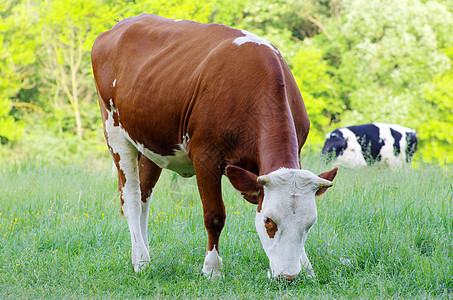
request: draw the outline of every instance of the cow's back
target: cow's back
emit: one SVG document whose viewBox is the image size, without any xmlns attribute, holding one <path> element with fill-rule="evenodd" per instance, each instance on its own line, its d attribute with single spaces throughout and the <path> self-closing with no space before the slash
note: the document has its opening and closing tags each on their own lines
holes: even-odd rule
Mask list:
<svg viewBox="0 0 453 300">
<path fill-rule="evenodd" d="M 191 99 L 195 97 L 197 81 L 200 74 L 199 70 L 210 51 L 223 41 L 237 36 L 241 33 L 221 25 L 206 25 L 188 21 L 175 21 L 152 15 L 146 14 L 126 19 L 120 22 L 110 30 L 100 35 L 93 46 L 92 54 L 93 68 L 97 86 L 101 97 L 107 107 L 113 106 L 118 110 L 122 127 L 126 130 L 131 138 L 138 141 L 162 155 L 171 155 L 176 144 L 181 143 L 180 130 L 180 122 L 188 108 Z M 146 137 L 143 132 L 153 132 L 152 139 Z"/>
<path fill-rule="evenodd" d="M 155 89 L 153 82 L 158 82 L 163 89 L 182 85 L 175 80 L 194 76 L 197 67 L 217 45 L 226 39 L 240 36 L 240 31 L 222 25 L 212 24 L 202 24 L 185 20 L 173 20 L 150 14 L 143 14 L 138 16 L 125 19 L 116 24 L 112 29 L 101 34 L 95 41 L 92 51 L 92 58 L 95 75 L 102 72 L 102 77 L 97 86 L 103 90 L 109 90 L 114 80 L 121 81 L 131 87 L 139 87 L 146 90 Z M 159 80 L 162 78 L 174 79 L 167 81 Z M 117 78 L 115 74 L 122 77 Z"/>
<path fill-rule="evenodd" d="M 239 161 L 254 160 L 260 146 L 259 136 L 261 132 L 275 129 L 272 124 L 278 124 L 278 128 L 288 127 L 284 134 L 273 134 L 275 147 L 279 148 L 283 143 L 293 147 L 286 136 L 296 133 L 296 147 L 299 151 L 308 136 L 309 122 L 302 98 L 290 70 L 277 49 L 268 43 L 263 44 L 261 40 L 249 42 L 243 31 L 216 24 L 201 24 L 187 20 L 177 21 L 146 14 L 121 21 L 110 30 L 100 35 L 94 44 L 92 52 L 93 69 L 100 97 L 106 108 L 112 107 L 118 112 L 121 125 L 131 139 L 160 155 L 173 155 L 175 150 L 182 144 L 186 145 L 189 156 L 191 147 L 211 147 L 213 151 L 222 152 L 218 158 L 233 164 Z M 255 171 L 257 164 L 248 166 Z"/>
</svg>

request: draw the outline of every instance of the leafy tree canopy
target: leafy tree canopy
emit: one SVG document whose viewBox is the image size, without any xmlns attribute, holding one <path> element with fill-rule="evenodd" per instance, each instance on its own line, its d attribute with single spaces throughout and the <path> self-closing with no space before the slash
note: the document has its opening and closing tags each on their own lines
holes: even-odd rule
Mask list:
<svg viewBox="0 0 453 300">
<path fill-rule="evenodd" d="M 197 0 L 3 0 L 0 6 L 0 152 L 16 153 L 15 149 L 21 149 L 22 156 L 32 155 L 35 148 L 46 159 L 62 161 L 70 157 L 96 156 L 106 152 L 90 63 L 90 50 L 96 36 L 110 28 L 121 19 L 146 12 L 176 19 L 189 19 L 201 22 L 216 22 L 253 32 L 267 39 L 279 48 L 292 71 L 303 96 L 311 122 L 311 130 L 308 142 L 310 149 L 319 149 L 322 145 L 325 133 L 337 127 L 379 121 L 399 124 L 415 128 L 420 140 L 420 157 L 425 160 L 452 164 L 453 100 L 452 81 L 453 15 L 449 0 L 377 0 L 373 1 L 361 0 Z M 60 143 L 68 155 L 56 156 L 49 147 L 32 147 L 45 141 L 53 145 Z"/>
</svg>

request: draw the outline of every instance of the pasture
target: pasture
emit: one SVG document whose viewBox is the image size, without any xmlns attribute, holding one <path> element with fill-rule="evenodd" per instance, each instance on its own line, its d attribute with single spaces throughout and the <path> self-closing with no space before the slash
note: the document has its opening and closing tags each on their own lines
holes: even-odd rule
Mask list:
<svg viewBox="0 0 453 300">
<path fill-rule="evenodd" d="M 270 281 L 267 277 L 268 261 L 255 231 L 254 218 L 256 207 L 242 199 L 230 185 L 227 178 L 223 177 L 223 194 L 228 216 L 220 241 L 220 250 L 224 264 L 224 279 L 212 282 L 201 276 L 206 244 L 206 232 L 203 224 L 202 211 L 195 178 L 183 179 L 171 172 L 164 171 L 155 189 L 149 222 L 150 253 L 151 265 L 139 274 L 134 273 L 130 260 L 130 236 L 125 218 L 119 214 L 119 202 L 116 179 L 108 167 L 103 171 L 85 169 L 81 167 L 61 167 L 37 162 L 1 166 L 0 171 L 1 192 L 0 197 L 0 298 L 61 298 L 70 299 L 93 298 L 134 298 L 285 299 L 316 298 L 326 299 L 373 298 L 449 298 L 453 296 L 453 175 L 451 169 L 443 169 L 435 165 L 420 165 L 415 169 L 395 171 L 373 167 L 357 170 L 340 169 L 334 185 L 325 195 L 317 198 L 318 220 L 307 238 L 306 249 L 317 277 L 309 280 L 300 279 L 293 283 Z M 303 167 L 318 174 L 330 168 L 320 163 L 317 155 L 307 154 L 302 161 Z"/>
</svg>

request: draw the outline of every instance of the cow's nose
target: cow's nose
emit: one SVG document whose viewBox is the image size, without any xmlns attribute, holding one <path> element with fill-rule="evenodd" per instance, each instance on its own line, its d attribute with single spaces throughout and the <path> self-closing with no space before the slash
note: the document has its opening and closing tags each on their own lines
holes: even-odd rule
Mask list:
<svg viewBox="0 0 453 300">
<path fill-rule="evenodd" d="M 296 277 L 297 276 L 289 275 L 284 275 L 284 276 L 288 281 L 292 282 Z"/>
<path fill-rule="evenodd" d="M 298 276 L 296 275 L 291 275 L 281 274 L 279 275 L 278 276 L 278 280 L 283 281 L 281 280 L 285 281 L 284 280 L 291 282 Z"/>
</svg>

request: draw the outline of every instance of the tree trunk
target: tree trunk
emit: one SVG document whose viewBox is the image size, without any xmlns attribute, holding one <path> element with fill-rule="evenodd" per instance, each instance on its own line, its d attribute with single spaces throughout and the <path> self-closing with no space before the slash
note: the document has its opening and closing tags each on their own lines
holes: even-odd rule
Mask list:
<svg viewBox="0 0 453 300">
<path fill-rule="evenodd" d="M 78 139 L 82 139 L 82 125 L 81 116 L 78 104 L 77 102 L 73 107 L 74 111 L 75 118 L 76 120 L 76 127 L 77 135 Z"/>
</svg>

